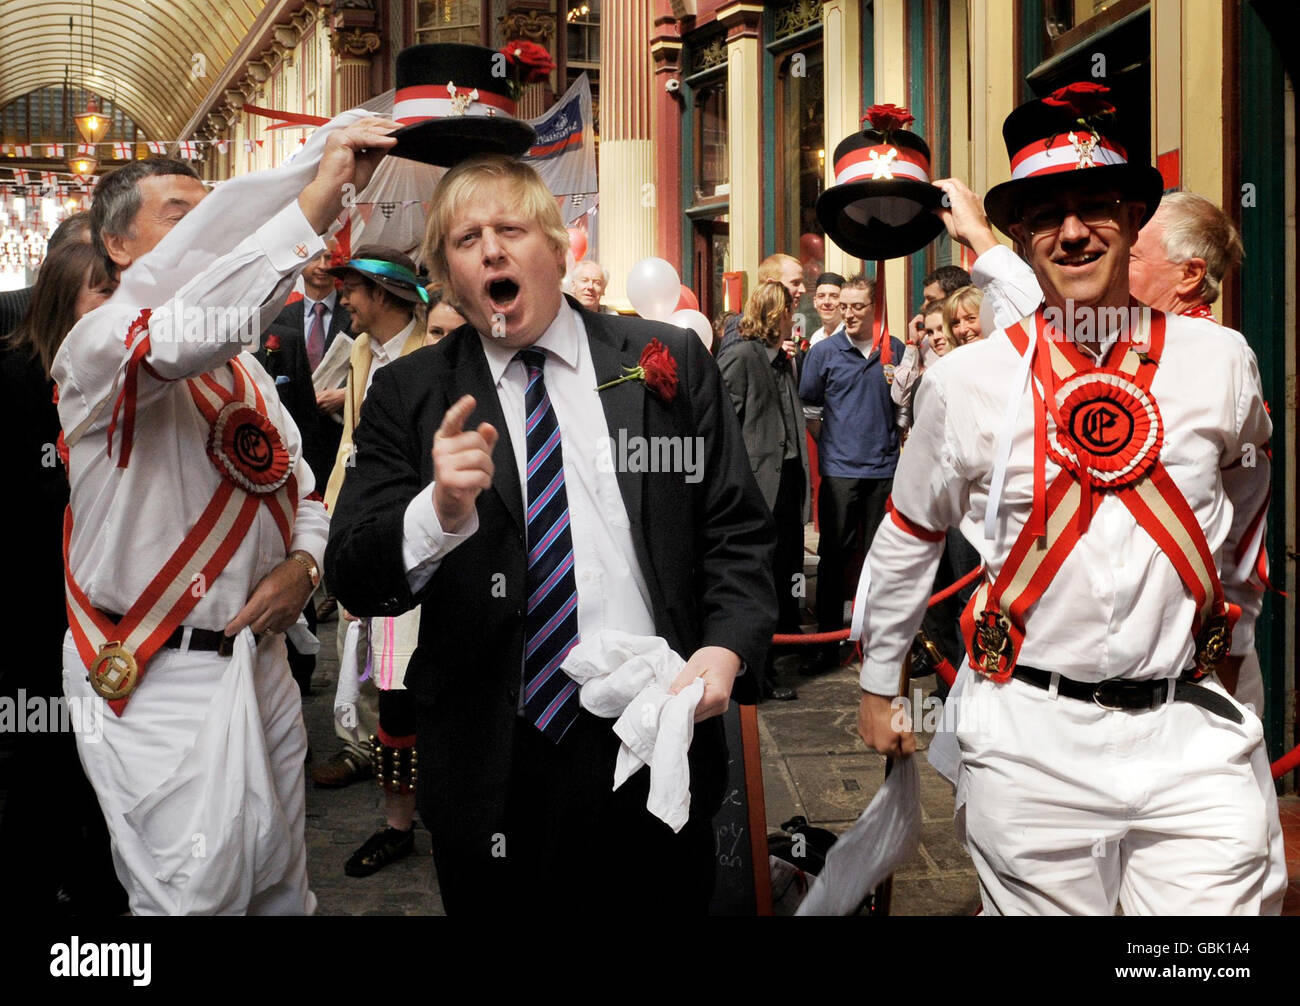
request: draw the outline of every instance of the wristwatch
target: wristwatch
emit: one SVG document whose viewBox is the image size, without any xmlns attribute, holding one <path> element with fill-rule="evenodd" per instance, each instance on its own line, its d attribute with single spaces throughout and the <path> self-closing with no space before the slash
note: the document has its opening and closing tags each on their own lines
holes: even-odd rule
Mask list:
<svg viewBox="0 0 1300 1006">
<path fill-rule="evenodd" d="M 306 571 L 313 589 L 319 585 L 320 581 L 320 571 L 313 557 L 308 553 L 302 550 L 298 550 L 291 553 L 288 557 L 299 563 Z"/>
</svg>

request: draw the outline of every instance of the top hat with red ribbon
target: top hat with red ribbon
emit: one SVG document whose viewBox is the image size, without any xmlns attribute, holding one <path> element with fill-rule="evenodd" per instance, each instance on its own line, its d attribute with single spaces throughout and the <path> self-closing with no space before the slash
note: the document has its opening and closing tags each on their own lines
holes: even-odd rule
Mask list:
<svg viewBox="0 0 1300 1006">
<path fill-rule="evenodd" d="M 543 48 L 532 43 L 510 43 L 500 53 L 482 46 L 454 43 L 440 43 L 411 46 L 397 53 L 395 79 L 396 87 L 393 116 L 403 127 L 394 133 L 398 143 L 388 154 L 448 168 L 470 157 L 485 154 L 523 155 L 537 140 L 534 128 L 516 116 L 516 96 L 520 87 L 550 72 L 549 57 Z"/>
<path fill-rule="evenodd" d="M 822 193 L 815 209 L 825 232 L 839 247 L 858 258 L 880 260 L 905 256 L 925 246 L 945 230 L 941 219 L 931 211 L 939 206 L 944 193 L 930 183 L 930 152 L 925 140 L 904 128 L 915 118 L 905 109 L 892 105 L 873 105 L 863 117 L 871 126 L 844 139 L 833 152 L 836 184 Z"/>
<path fill-rule="evenodd" d="M 1116 108 L 1106 99 L 1109 87 L 1086 80 L 1061 87 L 1045 98 L 1029 102 L 1014 109 L 1004 122 L 1003 133 L 1011 163 L 1012 179 L 990 189 L 983 200 L 988 218 L 1005 233 L 1022 217 L 1025 207 L 1049 199 L 1064 188 L 1112 189 L 1146 206 L 1143 224 L 1156 212 L 1165 186 L 1158 170 L 1148 164 L 1130 163 L 1116 119 Z"/>
</svg>

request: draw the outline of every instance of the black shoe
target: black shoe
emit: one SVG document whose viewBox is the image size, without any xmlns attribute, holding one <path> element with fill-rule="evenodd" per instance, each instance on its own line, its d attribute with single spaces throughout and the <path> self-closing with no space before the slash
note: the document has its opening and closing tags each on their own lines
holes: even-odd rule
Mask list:
<svg viewBox="0 0 1300 1006">
<path fill-rule="evenodd" d="M 834 670 L 840 666 L 839 649 L 836 644 L 816 651 L 797 667 L 797 673 L 802 676 L 812 676 Z"/>
<path fill-rule="evenodd" d="M 372 835 L 346 863 L 344 869 L 346 875 L 354 877 L 362 877 L 371 875 L 390 863 L 404 858 L 414 851 L 414 828 L 404 831 L 389 826 Z"/>
<path fill-rule="evenodd" d="M 763 697 L 766 700 L 785 701 L 791 701 L 797 699 L 797 694 L 795 689 L 789 686 L 775 685 L 765 687 Z"/>
</svg>

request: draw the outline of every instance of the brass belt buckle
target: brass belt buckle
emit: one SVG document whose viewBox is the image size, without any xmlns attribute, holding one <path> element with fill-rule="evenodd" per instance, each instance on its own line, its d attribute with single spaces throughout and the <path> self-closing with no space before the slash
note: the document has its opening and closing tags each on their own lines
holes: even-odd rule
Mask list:
<svg viewBox="0 0 1300 1006">
<path fill-rule="evenodd" d="M 988 676 L 996 675 L 1001 671 L 1003 660 L 1011 660 L 1010 621 L 1001 611 L 994 609 L 986 609 L 976 618 L 974 648 L 976 660 L 974 670 Z"/>
<path fill-rule="evenodd" d="M 88 680 L 93 690 L 102 698 L 108 701 L 123 699 L 133 692 L 138 682 L 139 670 L 133 654 L 118 641 L 108 641 L 103 644 L 89 669 Z"/>
<path fill-rule="evenodd" d="M 1215 672 L 1228 653 L 1230 645 L 1227 615 L 1218 612 L 1207 620 L 1196 641 L 1196 653 L 1195 657 L 1197 670 L 1203 675 Z"/>
</svg>

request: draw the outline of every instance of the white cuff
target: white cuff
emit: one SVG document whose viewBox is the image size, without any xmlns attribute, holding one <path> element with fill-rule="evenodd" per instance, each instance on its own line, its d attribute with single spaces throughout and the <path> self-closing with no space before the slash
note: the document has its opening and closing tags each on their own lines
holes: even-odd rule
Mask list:
<svg viewBox="0 0 1300 1006">
<path fill-rule="evenodd" d="M 255 237 L 274 269 L 283 274 L 292 273 L 326 250 L 324 242 L 307 220 L 296 200 L 295 200 L 256 230 Z"/>
<path fill-rule="evenodd" d="M 410 588 L 413 593 L 423 588 L 435 573 L 442 559 L 456 547 L 477 532 L 479 525 L 477 510 L 472 512 L 462 532 L 453 534 L 444 531 L 437 516 L 433 501 L 433 485 L 431 481 L 408 505 L 404 513 L 403 560 Z"/>
<path fill-rule="evenodd" d="M 883 696 L 893 697 L 897 695 L 901 669 L 897 667 L 893 667 L 868 660 L 864 660 L 860 673 L 860 686 L 862 690 Z"/>
</svg>

